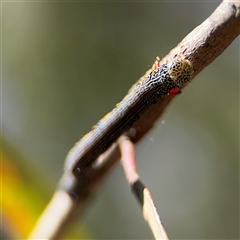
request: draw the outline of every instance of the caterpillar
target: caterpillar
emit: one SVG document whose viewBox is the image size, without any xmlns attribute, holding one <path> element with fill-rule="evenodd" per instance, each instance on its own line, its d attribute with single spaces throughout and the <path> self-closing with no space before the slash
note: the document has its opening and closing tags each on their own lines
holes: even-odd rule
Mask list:
<svg viewBox="0 0 240 240">
<path fill-rule="evenodd" d="M 152 105 L 156 103 L 163 95 L 178 93 L 182 87 L 188 83 L 191 78 L 193 73 L 193 69 L 190 61 L 180 58 L 179 58 L 167 63 L 160 65 L 160 61 L 157 59 L 159 65 L 148 74 L 146 74 L 136 82 L 120 103 L 116 104 L 115 108 L 101 119 L 92 129 L 92 130 L 80 139 L 69 152 L 65 160 L 64 173 L 65 178 L 60 183 L 60 188 L 70 193 L 77 192 L 76 187 L 79 176 L 84 173 L 86 169 L 97 159 L 99 155 L 106 151 L 123 133 L 130 129 L 134 122 L 139 119 L 142 114 Z"/>
</svg>

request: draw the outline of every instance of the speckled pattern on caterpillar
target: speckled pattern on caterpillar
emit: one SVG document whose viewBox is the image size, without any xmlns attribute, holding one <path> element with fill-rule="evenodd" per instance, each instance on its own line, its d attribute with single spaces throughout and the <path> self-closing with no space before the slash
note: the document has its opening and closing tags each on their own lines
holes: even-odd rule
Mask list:
<svg viewBox="0 0 240 240">
<path fill-rule="evenodd" d="M 130 129 L 134 122 L 139 119 L 142 114 L 152 105 L 156 103 L 161 97 L 169 93 L 172 89 L 176 88 L 180 89 L 189 82 L 193 73 L 193 69 L 191 63 L 187 60 L 179 58 L 167 63 L 162 64 L 159 68 L 152 70 L 148 75 L 141 78 L 131 89 L 121 102 L 117 104 L 115 108 L 101 119 L 92 129 L 92 130 L 80 139 L 69 152 L 66 158 L 64 171 L 66 178 L 69 178 L 69 184 L 66 184 L 67 179 L 60 181 L 60 188 L 61 188 L 68 192 L 77 192 L 77 179 L 80 175 L 85 173 L 85 169 L 93 163 L 97 158 L 101 154 L 105 151 L 125 132 Z"/>
</svg>

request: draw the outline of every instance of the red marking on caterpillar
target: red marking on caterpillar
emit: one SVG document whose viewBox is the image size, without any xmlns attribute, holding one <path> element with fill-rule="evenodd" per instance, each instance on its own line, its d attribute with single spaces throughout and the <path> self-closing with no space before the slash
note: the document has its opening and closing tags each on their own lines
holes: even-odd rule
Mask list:
<svg viewBox="0 0 240 240">
<path fill-rule="evenodd" d="M 152 67 L 152 70 L 156 70 L 160 68 L 161 64 L 160 62 L 160 58 L 157 56 L 155 61 Z"/>
<path fill-rule="evenodd" d="M 178 88 L 175 88 L 171 89 L 168 93 L 168 95 L 174 95 L 182 93 L 180 92 L 182 91 Z"/>
</svg>

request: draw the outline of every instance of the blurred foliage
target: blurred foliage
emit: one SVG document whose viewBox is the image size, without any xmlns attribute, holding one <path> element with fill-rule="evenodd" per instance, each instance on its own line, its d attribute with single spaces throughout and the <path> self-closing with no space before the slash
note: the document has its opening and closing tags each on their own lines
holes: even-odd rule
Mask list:
<svg viewBox="0 0 240 240">
<path fill-rule="evenodd" d="M 41 176 L 36 177 L 37 170 L 32 168 L 25 162 L 26 166 L 23 165 L 24 159 L 22 159 L 17 155 L 15 150 L 3 143 L 4 148 L 2 155 L 2 169 L 1 173 L 2 185 L 2 209 L 3 229 L 5 233 L 5 238 L 12 238 L 17 239 L 22 238 L 26 238 L 29 232 L 33 227 L 33 223 L 34 223 L 44 207 L 47 203 L 46 198 L 46 190 L 41 183 L 43 182 L 40 177 Z M 21 162 L 16 161 L 16 159 L 21 160 Z"/>
<path fill-rule="evenodd" d="M 31 166 L 31 161 L 25 159 L 3 140 L 2 163 L 2 170 L 0 176 L 2 180 L 2 196 L 1 200 L 2 214 L 2 239 L 26 239 L 29 233 L 33 228 L 35 223 L 50 199 L 51 195 L 48 184 L 38 170 Z M 77 238 L 81 236 L 84 238 L 90 238 L 83 226 L 81 229 L 81 235 L 78 227 L 76 226 L 66 235 L 71 238 Z"/>
<path fill-rule="evenodd" d="M 48 201 L 61 175 L 65 156 L 74 143 L 83 135 L 126 94 L 127 90 L 151 65 L 158 54 L 161 58 L 189 32 L 208 17 L 221 2 L 116 2 L 2 2 L 2 126 L 3 130 L 2 191 L 4 230 L 14 237 L 24 237 Z M 142 179 L 150 189 L 158 207 L 163 223 L 170 238 L 235 239 L 239 238 L 239 164 L 239 37 L 228 49 L 196 78 L 173 103 L 154 129 L 137 147 L 138 164 Z M 85 216 L 84 222 L 93 236 L 98 239 L 124 238 L 133 239 L 150 238 L 151 234 L 141 216 L 141 211 L 130 193 L 121 168 L 117 167 L 110 175 L 107 182 L 99 191 L 94 201 L 98 201 Z M 81 222 L 77 221 L 75 226 L 77 230 Z M 72 235 L 69 230 L 68 238 L 79 232 Z"/>
</svg>

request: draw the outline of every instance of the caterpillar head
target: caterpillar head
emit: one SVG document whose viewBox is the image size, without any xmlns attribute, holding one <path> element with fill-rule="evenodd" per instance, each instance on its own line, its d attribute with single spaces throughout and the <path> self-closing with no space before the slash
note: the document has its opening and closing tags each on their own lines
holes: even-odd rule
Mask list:
<svg viewBox="0 0 240 240">
<path fill-rule="evenodd" d="M 180 88 L 181 88 L 188 83 L 191 78 L 193 74 L 193 69 L 192 65 L 189 60 L 184 60 L 186 59 L 179 58 L 168 63 L 168 72 L 170 76 L 176 85 Z"/>
</svg>

